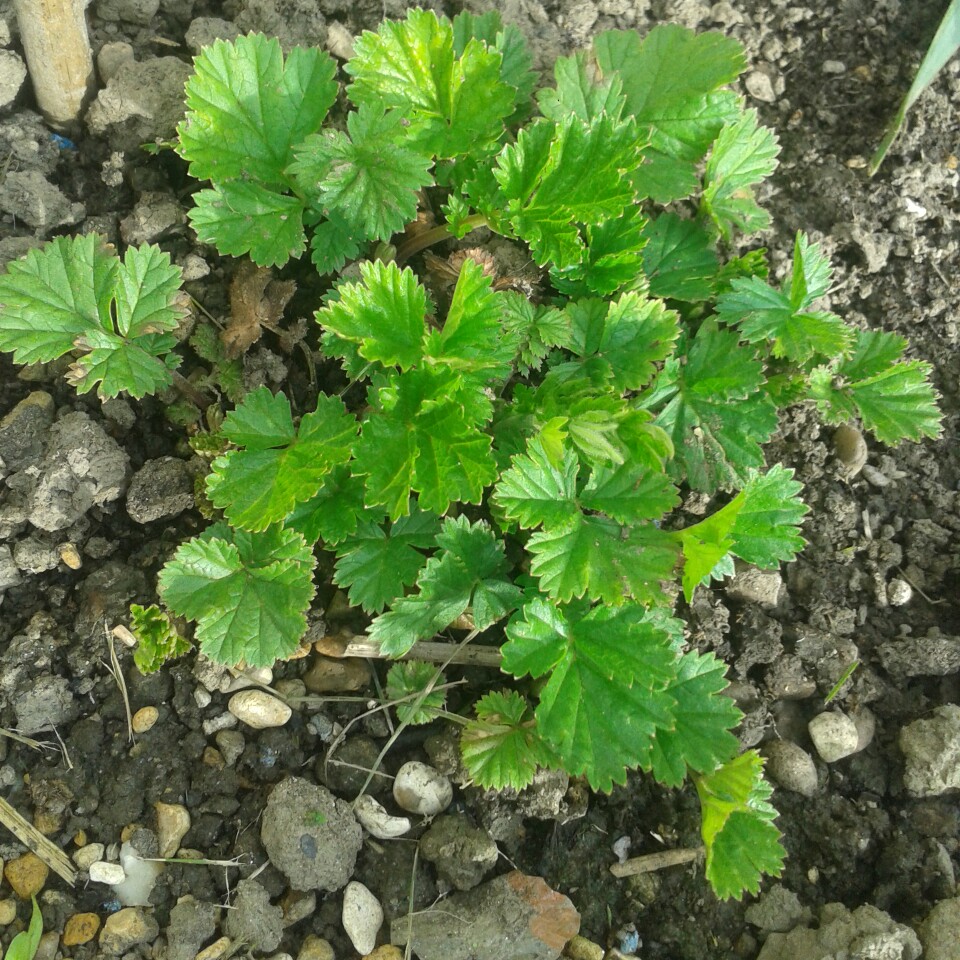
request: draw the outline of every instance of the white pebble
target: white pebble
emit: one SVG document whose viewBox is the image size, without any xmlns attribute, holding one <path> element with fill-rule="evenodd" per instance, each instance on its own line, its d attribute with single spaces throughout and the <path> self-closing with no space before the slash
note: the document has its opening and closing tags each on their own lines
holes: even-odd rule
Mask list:
<svg viewBox="0 0 960 960">
<path fill-rule="evenodd" d="M 72 858 L 79 870 L 87 870 L 94 863 L 102 859 L 105 851 L 105 846 L 101 843 L 88 843 L 73 853 Z"/>
<path fill-rule="evenodd" d="M 453 791 L 449 780 L 433 768 L 421 762 L 411 761 L 403 765 L 398 772 L 394 781 L 393 794 L 396 801 L 401 808 L 409 812 L 426 816 L 433 816 L 440 813 L 448 807 L 452 801 Z"/>
<path fill-rule="evenodd" d="M 342 925 L 356 951 L 363 956 L 373 952 L 376 946 L 377 935 L 383 922 L 384 916 L 381 904 L 364 884 L 352 880 L 347 886 L 344 892 L 342 911 Z"/>
<path fill-rule="evenodd" d="M 745 79 L 744 84 L 750 96 L 756 100 L 767 103 L 771 103 L 776 102 L 776 96 L 771 79 L 765 72 L 759 71 L 752 71 Z"/>
<path fill-rule="evenodd" d="M 228 711 L 242 722 L 255 729 L 261 729 L 284 726 L 292 716 L 292 710 L 288 705 L 259 689 L 247 689 L 233 695 L 228 704 Z"/>
<path fill-rule="evenodd" d="M 251 668 L 244 670 L 230 670 L 231 675 L 222 678 L 220 684 L 220 692 L 229 693 L 259 685 L 269 686 L 273 680 L 273 673 L 270 668 L 264 667 L 262 668 Z"/>
<path fill-rule="evenodd" d="M 894 578 L 887 585 L 887 599 L 891 606 L 897 607 L 906 605 L 912 598 L 912 589 L 909 583 L 899 578 Z"/>
<path fill-rule="evenodd" d="M 859 734 L 855 723 L 851 718 L 840 712 L 825 712 L 813 718 L 808 725 L 808 731 L 820 757 L 827 763 L 835 762 L 851 755 L 856 752 L 859 739 Z"/>
<path fill-rule="evenodd" d="M 412 825 L 409 818 L 391 816 L 379 802 L 369 795 L 365 794 L 358 798 L 354 805 L 354 812 L 361 825 L 373 836 L 379 839 L 391 839 L 404 835 L 411 829 Z"/>
<path fill-rule="evenodd" d="M 120 884 L 125 880 L 126 876 L 124 869 L 120 864 L 103 861 L 97 861 L 89 865 L 89 879 L 92 881 L 112 885 Z"/>
<path fill-rule="evenodd" d="M 200 710 L 204 709 L 212 702 L 212 694 L 202 687 L 196 687 L 193 694 L 196 705 Z"/>
</svg>

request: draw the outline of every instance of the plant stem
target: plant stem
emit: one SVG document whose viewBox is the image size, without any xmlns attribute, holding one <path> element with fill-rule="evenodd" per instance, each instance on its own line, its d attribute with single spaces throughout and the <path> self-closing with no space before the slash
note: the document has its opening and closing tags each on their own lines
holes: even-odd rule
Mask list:
<svg viewBox="0 0 960 960">
<path fill-rule="evenodd" d="M 448 643 L 431 641 L 418 641 L 398 660 L 417 660 L 436 663 L 445 662 L 500 669 L 502 657 L 499 647 L 465 647 L 461 649 L 456 645 Z M 388 656 L 383 653 L 378 642 L 362 638 L 351 639 L 345 646 L 329 644 L 323 646 L 319 651 L 328 656 L 339 657 L 359 657 L 377 659 L 384 659 Z"/>
<path fill-rule="evenodd" d="M 394 259 L 398 265 L 402 265 L 414 255 L 435 244 L 452 238 L 453 234 L 448 224 L 442 224 L 411 237 L 399 245 Z M 474 214 L 462 221 L 463 226 L 469 225 L 471 230 L 479 227 L 488 225 L 487 219 L 481 214 Z"/>
</svg>

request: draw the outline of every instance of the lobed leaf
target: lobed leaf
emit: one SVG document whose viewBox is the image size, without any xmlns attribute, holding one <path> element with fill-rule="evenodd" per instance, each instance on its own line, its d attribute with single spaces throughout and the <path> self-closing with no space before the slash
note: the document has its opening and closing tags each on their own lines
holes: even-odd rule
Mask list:
<svg viewBox="0 0 960 960">
<path fill-rule="evenodd" d="M 443 679 L 434 664 L 421 661 L 408 661 L 392 664 L 387 674 L 386 693 L 389 699 L 396 702 L 395 707 L 398 719 L 404 724 L 419 725 L 430 723 L 440 715 L 446 700 L 446 690 L 434 689 L 424 696 L 420 696 L 428 685 Z"/>
</svg>

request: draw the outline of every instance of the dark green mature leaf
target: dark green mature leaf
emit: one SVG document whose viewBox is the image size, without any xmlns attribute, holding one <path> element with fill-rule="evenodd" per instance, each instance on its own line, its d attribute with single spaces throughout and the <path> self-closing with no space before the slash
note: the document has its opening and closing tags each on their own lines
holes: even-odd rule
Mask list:
<svg viewBox="0 0 960 960">
<path fill-rule="evenodd" d="M 543 116 L 558 123 L 567 115 L 572 114 L 588 124 L 606 113 L 617 120 L 623 107 L 622 82 L 617 73 L 603 80 L 599 77 L 595 66 L 591 65 L 587 52 L 582 50 L 570 57 L 558 58 L 554 65 L 555 88 L 544 88 L 537 92 L 538 105 Z"/>
<path fill-rule="evenodd" d="M 677 673 L 666 689 L 678 701 L 673 713 L 674 724 L 672 728 L 658 730 L 654 741 L 651 758 L 652 773 L 663 785 L 680 787 L 690 770 L 711 774 L 721 763 L 736 755 L 739 740 L 730 732 L 744 717 L 731 698 L 721 693 L 728 685 L 725 678 L 726 666 L 711 653 L 703 655 L 693 651 L 681 656 Z"/>
<path fill-rule="evenodd" d="M 685 365 L 674 359 L 667 362 L 648 401 L 658 405 L 669 396 L 669 401 L 661 408 L 656 420 L 670 435 L 679 456 L 670 467 L 676 479 L 685 479 L 695 489 L 711 493 L 719 488 L 733 488 L 745 481 L 750 468 L 760 468 L 764 462 L 760 444 L 769 439 L 777 425 L 776 407 L 770 398 L 760 391 L 763 375 L 762 367 L 752 350 L 740 346 L 737 334 L 718 330 L 710 324 L 704 324 L 690 346 Z"/>
<path fill-rule="evenodd" d="M 740 899 L 744 892 L 758 893 L 761 875 L 780 876 L 786 852 L 779 842 L 780 834 L 773 822 L 778 814 L 768 802 L 773 790 L 762 778 L 763 760 L 752 749 L 740 755 L 709 775 L 695 778 L 702 811 L 701 832 L 707 852 L 706 875 L 717 896 L 723 899 Z"/>
<path fill-rule="evenodd" d="M 909 361 L 896 364 L 878 375 L 850 384 L 847 390 L 863 421 L 864 426 L 873 432 L 882 443 L 895 444 L 904 439 L 918 441 L 923 437 L 938 438 L 942 430 L 942 415 L 936 404 L 937 394 L 930 383 L 931 365 L 923 361 Z"/>
<path fill-rule="evenodd" d="M 585 775 L 594 789 L 609 791 L 615 783 L 624 783 L 627 769 L 649 765 L 654 735 L 658 729 L 670 729 L 676 701 L 666 690 L 676 671 L 676 657 L 666 634 L 636 605 L 565 610 L 539 597 L 531 599 L 506 627 L 508 641 L 503 648 L 503 670 L 516 676 L 550 674 L 536 711 L 537 731 L 556 753 L 569 773 Z M 586 704 L 603 704 L 603 709 L 583 709 Z"/>
<path fill-rule="evenodd" d="M 307 500 L 298 503 L 284 521 L 286 527 L 300 532 L 308 544 L 313 544 L 322 539 L 327 547 L 333 546 L 356 532 L 360 520 L 375 523 L 384 517 L 384 510 L 367 509 L 364 502 L 364 486 L 362 478 L 352 474 L 348 465 L 340 465 L 334 467 L 325 478 L 319 492 Z"/>
<path fill-rule="evenodd" d="M 110 398 L 124 391 L 137 398 L 167 387 L 179 359 L 169 353 L 177 341 L 172 335 L 185 311 L 175 301 L 181 277 L 179 268 L 171 265 L 169 255 L 150 245 L 128 249 L 122 262 L 105 248 L 105 242 L 96 233 L 72 238 L 58 237 L 40 250 L 31 250 L 23 259 L 11 262 L 0 279 L 0 349 L 11 351 L 16 363 L 47 362 L 78 348 L 86 352 L 74 362 L 68 378 L 82 393 L 100 383 L 98 393 Z"/>
<path fill-rule="evenodd" d="M 213 244 L 221 254 L 239 257 L 249 253 L 252 260 L 261 266 L 282 266 L 292 257 L 299 257 L 307 247 L 303 225 L 303 204 L 301 200 L 253 181 L 234 180 L 216 184 L 213 189 L 198 191 L 193 197 L 195 205 L 187 214 L 200 242 Z"/>
<path fill-rule="evenodd" d="M 213 502 L 235 526 L 254 531 L 262 530 L 287 516 L 298 503 L 308 500 L 316 494 L 332 468 L 347 461 L 359 426 L 338 398 L 323 395 L 319 396 L 317 410 L 302 417 L 298 430 L 294 426 L 289 402 L 283 394 L 274 395 L 264 386 L 248 395 L 240 405 L 226 417 L 222 432 L 234 443 L 247 448 L 229 452 L 215 460 L 207 484 L 207 491 Z"/>
<path fill-rule="evenodd" d="M 675 213 L 665 212 L 647 224 L 643 233 L 647 242 L 642 251 L 643 269 L 650 281 L 650 294 L 656 297 L 669 298 L 693 302 L 708 300 L 713 294 L 719 267 L 713 243 L 704 229 L 694 221 L 680 219 Z"/>
<path fill-rule="evenodd" d="M 512 457 L 511 468 L 503 473 L 492 494 L 493 502 L 501 508 L 508 519 L 518 522 L 521 528 L 531 529 L 541 524 L 552 529 L 575 520 L 579 512 L 576 500 L 576 486 L 578 463 L 576 454 L 568 448 L 563 450 L 561 461 L 555 464 L 548 455 L 541 438 L 535 437 L 528 440 L 526 453 Z"/>
<path fill-rule="evenodd" d="M 400 269 L 396 264 L 377 261 L 367 261 L 360 264 L 362 284 L 342 283 L 337 289 L 338 298 L 314 314 L 318 323 L 341 338 L 359 345 L 359 354 L 367 360 L 407 370 L 421 359 L 427 304 L 426 291 L 409 268 Z"/>
<path fill-rule="evenodd" d="M 505 118 L 513 112 L 518 90 L 501 79 L 503 56 L 478 39 L 469 39 L 460 56 L 455 53 L 453 27 L 447 18 L 438 18 L 433 11 L 416 9 L 409 11 L 405 21 L 382 21 L 376 34 L 366 31 L 354 42 L 355 55 L 344 67 L 354 79 L 347 92 L 354 103 L 379 105 L 399 111 L 409 122 L 409 141 L 424 152 L 443 158 L 466 154 L 480 155 L 503 134 Z"/>
<path fill-rule="evenodd" d="M 233 529 L 219 522 L 179 547 L 172 559 L 162 568 L 157 585 L 163 602 L 175 613 L 197 621 L 196 638 L 202 653 L 216 662 L 229 665 L 268 666 L 294 653 L 306 628 L 305 612 L 315 592 L 311 577 L 315 562 L 311 551 L 299 534 L 275 525 L 262 532 L 252 533 Z"/>
<path fill-rule="evenodd" d="M 533 714 L 524 698 L 518 692 L 505 690 L 488 693 L 475 704 L 476 718 L 467 721 L 460 739 L 463 762 L 473 782 L 484 789 L 502 790 L 506 788 L 521 790 L 531 784 L 539 766 L 554 766 L 557 758 L 538 735 Z"/>
<path fill-rule="evenodd" d="M 416 217 L 417 191 L 434 182 L 429 170 L 432 158 L 409 148 L 404 118 L 398 113 L 385 113 L 383 107 L 364 104 L 358 110 L 347 114 L 347 132 L 329 130 L 309 137 L 293 151 L 297 159 L 287 168 L 311 199 L 312 206 L 323 210 L 327 218 L 333 210 L 342 220 L 343 228 L 353 237 L 386 241 Z"/>
<path fill-rule="evenodd" d="M 484 630 L 510 613 L 520 602 L 521 590 L 505 578 L 507 568 L 503 545 L 485 522 L 471 523 L 464 517 L 446 519 L 436 541 L 441 550 L 425 564 L 417 578 L 417 592 L 398 599 L 390 610 L 375 619 L 367 633 L 370 638 L 380 643 L 382 652 L 390 656 L 400 656 L 419 640 L 428 638 L 449 625 L 470 607 L 477 630 Z"/>
<path fill-rule="evenodd" d="M 621 465 L 594 468 L 580 496 L 580 504 L 588 510 L 601 512 L 622 524 L 630 524 L 659 519 L 678 505 L 680 501 L 677 489 L 664 472 L 650 470 L 631 459 Z"/>
<path fill-rule="evenodd" d="M 284 171 L 291 159 L 291 148 L 320 127 L 337 94 L 336 65 L 330 55 L 318 48 L 293 48 L 284 60 L 279 41 L 256 33 L 228 42 L 218 40 L 204 49 L 194 62 L 194 75 L 186 82 L 186 116 L 178 126 L 178 153 L 190 163 L 190 175 L 200 180 L 210 179 L 218 183 L 246 176 L 266 184 L 285 186 Z"/>
<path fill-rule="evenodd" d="M 367 613 L 379 613 L 391 602 L 403 594 L 405 588 L 414 583 L 427 558 L 421 551 L 434 546 L 440 520 L 435 515 L 417 510 L 393 523 L 388 531 L 378 524 L 367 522 L 360 525 L 358 530 L 339 544 L 336 549 L 337 560 L 333 579 L 337 585 L 347 588 L 351 604 L 362 607 Z"/>
</svg>

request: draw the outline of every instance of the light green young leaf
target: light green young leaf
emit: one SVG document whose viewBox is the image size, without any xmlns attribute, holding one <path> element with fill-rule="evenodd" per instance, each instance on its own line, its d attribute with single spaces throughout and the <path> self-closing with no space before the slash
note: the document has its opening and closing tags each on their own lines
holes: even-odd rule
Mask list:
<svg viewBox="0 0 960 960">
<path fill-rule="evenodd" d="M 219 522 L 179 547 L 173 558 L 162 569 L 157 583 L 161 599 L 174 613 L 197 621 L 195 636 L 202 653 L 214 661 L 233 666 L 243 662 L 252 667 L 267 666 L 294 653 L 306 628 L 305 613 L 314 594 L 312 575 L 315 562 L 312 552 L 299 534 L 276 525 L 256 534 L 234 529 Z"/>
<path fill-rule="evenodd" d="M 195 205 L 187 215 L 200 243 L 212 243 L 221 254 L 238 257 L 248 254 L 259 266 L 283 266 L 292 257 L 299 257 L 306 248 L 302 201 L 254 181 L 233 180 L 213 185 L 213 189 L 198 191 L 193 197 Z"/>
<path fill-rule="evenodd" d="M 298 503 L 308 500 L 316 494 L 332 468 L 348 461 L 358 428 L 356 420 L 336 397 L 320 395 L 317 410 L 302 417 L 298 430 L 294 428 L 289 402 L 283 394 L 274 395 L 264 386 L 249 394 L 239 406 L 227 416 L 222 429 L 227 439 L 247 449 L 230 451 L 213 462 L 211 475 L 207 479 L 207 491 L 215 506 L 223 510 L 232 525 L 257 532 L 287 516 Z"/>
<path fill-rule="evenodd" d="M 586 776 L 592 788 L 609 792 L 614 783 L 624 783 L 627 769 L 649 765 L 654 736 L 658 729 L 670 729 L 676 701 L 666 690 L 676 671 L 676 657 L 666 633 L 647 617 L 642 607 L 632 604 L 620 607 L 560 608 L 537 596 L 512 618 L 506 629 L 508 641 L 503 648 L 503 669 L 514 676 L 550 674 L 536 710 L 537 732 L 556 753 L 568 773 Z M 604 709 L 584 709 L 584 704 L 602 704 Z"/>
<path fill-rule="evenodd" d="M 706 849 L 706 875 L 715 893 L 722 899 L 740 899 L 744 892 L 757 894 L 761 875 L 780 876 L 786 853 L 779 841 L 781 835 L 772 822 L 778 814 L 768 802 L 773 790 L 762 778 L 763 761 L 755 751 L 750 750 L 733 759 L 710 775 L 694 777 L 701 805 L 702 835 Z"/>
<path fill-rule="evenodd" d="M 337 560 L 333 580 L 339 586 L 347 588 L 351 604 L 362 607 L 366 613 L 379 613 L 391 602 L 403 594 L 405 588 L 414 583 L 427 558 L 421 551 L 433 547 L 440 522 L 435 515 L 417 510 L 393 523 L 387 532 L 378 524 L 367 522 L 360 524 L 359 529 L 340 543 L 336 549 Z"/>
<path fill-rule="evenodd" d="M 511 468 L 503 473 L 492 494 L 493 502 L 501 508 L 508 519 L 517 522 L 521 528 L 529 529 L 541 525 L 552 529 L 575 520 L 580 511 L 576 502 L 576 486 L 578 463 L 576 454 L 568 448 L 564 449 L 560 463 L 554 463 L 548 455 L 540 438 L 535 436 L 528 441 L 526 454 L 512 457 Z"/>
<path fill-rule="evenodd" d="M 776 168 L 779 143 L 772 131 L 759 125 L 757 111 L 749 108 L 736 121 L 725 125 L 716 139 L 704 173 L 704 188 L 701 200 L 701 211 L 713 221 L 723 238 L 729 241 L 732 227 L 746 233 L 752 233 L 766 228 L 770 222 L 769 216 L 755 201 L 752 188 L 772 173 Z"/>
<path fill-rule="evenodd" d="M 330 130 L 310 136 L 294 148 L 295 159 L 288 169 L 311 199 L 311 206 L 323 210 L 327 218 L 333 210 L 342 218 L 343 226 L 352 237 L 387 241 L 416 217 L 417 191 L 434 182 L 429 172 L 432 158 L 409 148 L 403 117 L 398 112 L 385 113 L 383 106 L 364 105 L 347 115 L 347 131 Z"/>
<path fill-rule="evenodd" d="M 327 330 L 346 340 L 359 345 L 359 353 L 364 359 L 406 370 L 421 359 L 427 307 L 426 291 L 409 268 L 400 269 L 396 264 L 377 261 L 367 261 L 360 264 L 361 284 L 343 283 L 337 288 L 338 299 L 330 302 L 315 314 L 316 320 Z"/>
<path fill-rule="evenodd" d="M 488 693 L 475 704 L 476 718 L 468 720 L 461 735 L 460 743 L 463 762 L 473 782 L 483 789 L 502 790 L 506 788 L 521 790 L 531 783 L 539 767 L 555 765 L 557 759 L 537 734 L 535 719 L 525 699 L 516 691 L 503 690 Z"/>
<path fill-rule="evenodd" d="M 655 297 L 700 302 L 712 298 L 719 267 L 715 250 L 709 236 L 701 226 L 692 220 L 683 220 L 671 212 L 665 212 L 647 224 L 644 230 L 645 245 L 642 252 L 643 269 L 650 282 L 650 294 Z"/>
<path fill-rule="evenodd" d="M 347 92 L 354 104 L 375 104 L 399 111 L 409 122 L 409 140 L 418 150 L 441 157 L 453 157 L 464 154 L 478 155 L 499 139 L 504 129 L 504 120 L 513 112 L 517 90 L 501 79 L 503 56 L 476 38 L 468 41 L 460 56 L 455 55 L 453 27 L 447 17 L 440 18 L 432 11 L 416 9 L 409 11 L 405 21 L 382 21 L 376 34 L 366 31 L 354 42 L 355 55 L 344 67 L 354 79 Z"/>
<path fill-rule="evenodd" d="M 154 673 L 169 660 L 185 655 L 192 647 L 191 643 L 181 636 L 168 615 L 155 604 L 147 607 L 131 603 L 131 631 L 138 641 L 134 653 L 134 662 L 142 674 L 147 675 Z"/>
<path fill-rule="evenodd" d="M 922 361 L 909 361 L 895 364 L 885 371 L 872 377 L 849 384 L 845 391 L 861 416 L 864 426 L 873 432 L 882 443 L 895 444 L 904 439 L 918 441 L 923 437 L 938 438 L 942 430 L 942 415 L 936 404 L 938 395 L 930 383 L 931 365 Z"/>
<path fill-rule="evenodd" d="M 0 280 L 0 350 L 11 351 L 16 363 L 47 362 L 78 348 L 84 352 L 73 365 L 68 378 L 82 393 L 100 383 L 98 393 L 110 398 L 124 391 L 137 398 L 155 392 L 171 384 L 170 372 L 179 360 L 169 353 L 176 343 L 172 334 L 184 312 L 175 300 L 181 281 L 180 268 L 171 265 L 169 255 L 150 245 L 128 249 L 122 262 L 105 248 L 104 240 L 94 233 L 73 238 L 61 237 L 11 263 Z"/>
<path fill-rule="evenodd" d="M 500 296 L 501 320 L 505 340 L 514 344 L 518 371 L 524 375 L 539 369 L 552 348 L 563 344 L 568 338 L 568 323 L 563 312 L 555 308 L 533 304 L 527 297 L 509 290 Z"/>
<path fill-rule="evenodd" d="M 683 550 L 684 564 L 682 583 L 684 595 L 687 602 L 691 602 L 696 587 L 715 570 L 717 566 L 730 552 L 733 545 L 732 530 L 738 514 L 743 506 L 744 498 L 741 493 L 725 507 L 695 525 L 675 532 Z"/>
<path fill-rule="evenodd" d="M 402 724 L 419 725 L 430 723 L 438 717 L 445 704 L 447 691 L 434 689 L 417 702 L 413 697 L 418 697 L 434 680 L 443 684 L 443 675 L 437 676 L 437 669 L 434 664 L 421 661 L 406 661 L 392 664 L 387 674 L 386 693 L 389 700 L 398 701 L 395 706 L 397 716 Z"/>
<path fill-rule="evenodd" d="M 284 171 L 291 159 L 291 148 L 319 128 L 337 95 L 336 66 L 330 55 L 318 48 L 293 48 L 284 60 L 279 41 L 256 33 L 228 42 L 218 40 L 204 49 L 194 62 L 194 74 L 186 84 L 186 116 L 178 126 L 178 153 L 190 163 L 190 175 L 199 180 L 211 180 L 217 183 L 243 177 L 273 185 L 285 186 Z"/>
<path fill-rule="evenodd" d="M 28 929 L 17 934 L 11 940 L 5 956 L 4 960 L 33 960 L 38 951 L 43 933 L 43 918 L 35 897 L 31 895 L 32 909 Z"/>
</svg>

